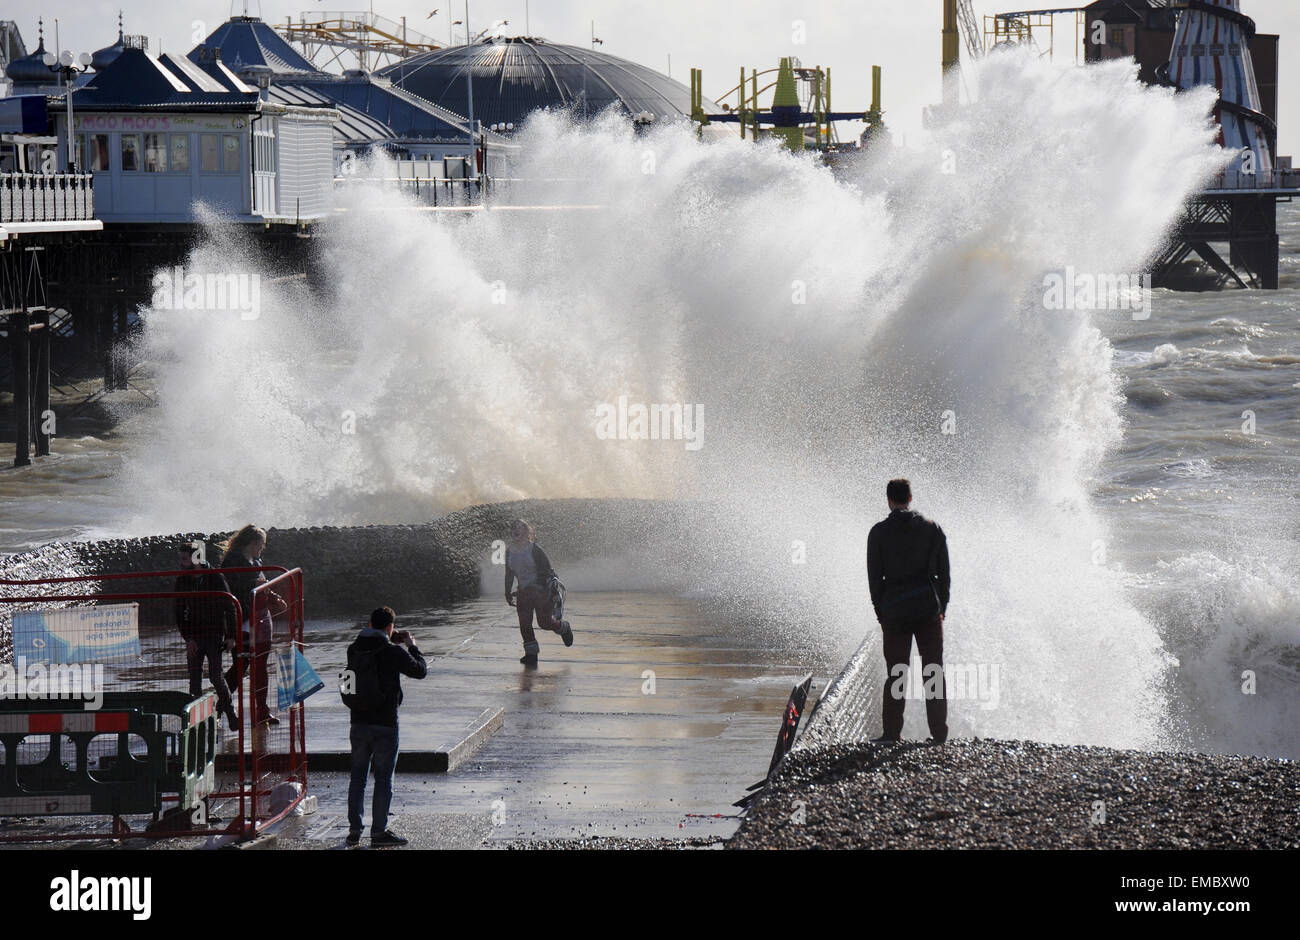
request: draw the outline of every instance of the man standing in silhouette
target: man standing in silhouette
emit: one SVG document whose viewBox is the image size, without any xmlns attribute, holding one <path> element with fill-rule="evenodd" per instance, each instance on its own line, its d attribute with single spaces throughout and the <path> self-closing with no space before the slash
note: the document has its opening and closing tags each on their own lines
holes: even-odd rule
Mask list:
<svg viewBox="0 0 1300 940">
<path fill-rule="evenodd" d="M 928 722 L 932 743 L 943 743 L 947 737 L 946 682 L 943 673 L 943 625 L 950 594 L 949 561 L 945 536 L 940 526 L 911 510 L 912 492 L 908 479 L 890 480 L 886 492 L 890 515 L 871 529 L 868 539 L 867 566 L 871 600 L 883 633 L 883 647 L 888 673 L 884 688 L 882 711 L 883 733 L 874 743 L 900 741 L 904 718 L 907 670 L 914 636 L 921 659 Z"/>
</svg>

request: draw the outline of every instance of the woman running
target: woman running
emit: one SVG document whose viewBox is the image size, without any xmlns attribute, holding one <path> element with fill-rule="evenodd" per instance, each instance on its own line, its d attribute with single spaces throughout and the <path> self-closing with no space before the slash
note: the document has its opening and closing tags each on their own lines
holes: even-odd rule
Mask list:
<svg viewBox="0 0 1300 940">
<path fill-rule="evenodd" d="M 516 607 L 525 654 L 519 662 L 534 667 L 538 664 L 539 647 L 532 625 L 535 614 L 538 628 L 559 634 L 567 648 L 573 644 L 573 632 L 569 622 L 555 618 L 551 592 L 553 580 L 557 582 L 556 574 L 543 550 L 533 541 L 535 534 L 532 525 L 521 519 L 513 522 L 511 526 L 512 542 L 507 546 L 505 580 L 505 592 L 507 603 Z M 518 595 L 512 594 L 512 586 L 518 580 Z"/>
</svg>

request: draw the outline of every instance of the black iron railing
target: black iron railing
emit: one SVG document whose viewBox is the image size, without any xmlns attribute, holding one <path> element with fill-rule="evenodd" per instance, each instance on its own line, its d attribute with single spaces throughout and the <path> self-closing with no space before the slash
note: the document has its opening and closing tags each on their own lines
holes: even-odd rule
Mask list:
<svg viewBox="0 0 1300 940">
<path fill-rule="evenodd" d="M 1255 190 L 1300 189 L 1300 170 L 1277 170 L 1271 173 L 1246 174 L 1239 171 L 1229 171 L 1216 177 L 1207 188 L 1211 190 L 1226 190 L 1247 192 Z"/>
</svg>

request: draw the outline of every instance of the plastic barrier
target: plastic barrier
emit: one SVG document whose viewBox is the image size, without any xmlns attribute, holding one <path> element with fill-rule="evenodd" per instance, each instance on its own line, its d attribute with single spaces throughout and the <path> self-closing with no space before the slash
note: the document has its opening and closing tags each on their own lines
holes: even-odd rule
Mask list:
<svg viewBox="0 0 1300 940">
<path fill-rule="evenodd" d="M 0 816 L 108 815 L 113 818 L 113 832 L 120 836 L 131 832 L 123 816 L 149 813 L 158 824 L 168 795 L 172 795 L 181 809 L 195 808 L 212 792 L 215 755 L 215 695 L 209 692 L 192 702 L 184 693 L 157 693 L 105 693 L 101 708 L 89 712 L 80 706 L 72 711 L 64 704 L 9 700 L 0 703 Z"/>
<path fill-rule="evenodd" d="M 90 823 L 0 825 L 0 841 L 43 841 L 113 837 L 229 836 L 247 840 L 293 811 L 307 794 L 304 708 L 300 702 L 280 710 L 277 691 L 302 644 L 304 616 L 302 571 L 262 567 L 218 570 L 224 574 L 258 572 L 272 579 L 254 590 L 247 622 L 239 600 L 228 592 L 211 590 L 113 592 L 123 581 L 148 580 L 180 587 L 195 569 L 0 582 L 0 602 L 0 638 L 11 636 L 11 651 L 0 662 L 0 817 L 109 816 L 112 832 L 97 831 Z M 215 652 L 222 670 L 241 662 L 245 670 L 230 689 L 238 721 L 235 731 L 226 731 L 215 691 L 190 696 L 191 687 L 210 684 L 210 662 L 193 654 L 220 630 L 235 632 L 218 643 L 235 649 Z M 201 641 L 190 642 L 176 631 L 183 617 Z M 270 799 L 275 788 L 296 794 L 293 800 Z M 191 662 L 203 670 L 194 674 L 196 686 L 191 686 Z M 126 817 L 149 815 L 143 825 Z M 244 631 L 250 622 L 263 628 Z"/>
</svg>

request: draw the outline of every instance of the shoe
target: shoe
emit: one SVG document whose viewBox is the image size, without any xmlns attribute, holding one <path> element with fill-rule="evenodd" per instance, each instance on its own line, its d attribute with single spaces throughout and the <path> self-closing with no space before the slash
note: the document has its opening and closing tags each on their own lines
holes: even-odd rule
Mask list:
<svg viewBox="0 0 1300 940">
<path fill-rule="evenodd" d="M 257 723 L 258 725 L 276 726 L 281 723 L 279 719 L 273 715 L 267 714 L 260 719 Z"/>
<path fill-rule="evenodd" d="M 945 743 L 946 739 L 937 739 L 933 737 L 928 737 L 926 743 L 933 745 L 941 745 Z"/>
<path fill-rule="evenodd" d="M 238 715 L 233 706 L 229 706 L 224 713 L 231 731 L 236 733 L 239 729 L 239 722 Z"/>
<path fill-rule="evenodd" d="M 347 846 L 355 846 L 359 845 L 361 836 L 361 830 L 357 829 L 351 829 L 348 834 L 345 841 Z"/>
<path fill-rule="evenodd" d="M 567 620 L 561 622 L 561 629 L 560 634 L 566 647 L 571 647 L 573 644 L 573 631 L 570 624 Z"/>
<path fill-rule="evenodd" d="M 521 658 L 519 662 L 527 667 L 536 667 L 538 664 L 538 656 L 535 654 L 527 654 Z"/>
<path fill-rule="evenodd" d="M 404 846 L 408 844 L 408 840 L 393 833 L 387 830 L 378 835 L 371 835 L 371 847 L 389 847 Z"/>
<path fill-rule="evenodd" d="M 876 744 L 899 743 L 901 742 L 901 737 L 892 737 L 883 735 L 872 740 L 868 743 Z"/>
</svg>

